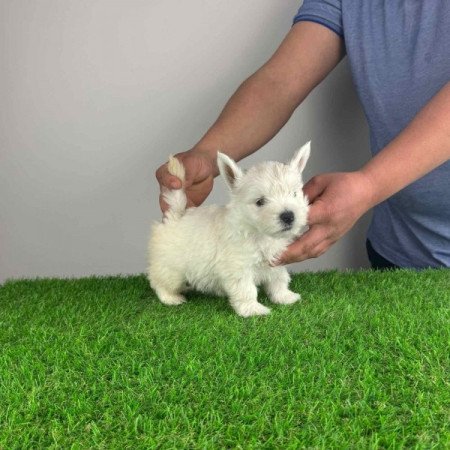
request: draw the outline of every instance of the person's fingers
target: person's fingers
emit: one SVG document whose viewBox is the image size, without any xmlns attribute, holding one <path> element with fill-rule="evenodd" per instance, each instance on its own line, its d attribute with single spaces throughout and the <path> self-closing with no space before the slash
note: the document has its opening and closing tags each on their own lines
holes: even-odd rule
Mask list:
<svg viewBox="0 0 450 450">
<path fill-rule="evenodd" d="M 200 176 L 199 178 L 199 169 L 197 164 L 186 164 L 185 167 L 185 185 L 187 188 L 191 187 L 197 183 L 202 181 Z"/>
<path fill-rule="evenodd" d="M 170 174 L 167 169 L 167 164 L 165 164 L 159 168 L 156 172 L 156 177 L 160 185 L 160 186 L 164 186 L 171 189 L 180 189 L 182 186 L 181 180 L 178 178 Z"/>
<path fill-rule="evenodd" d="M 309 206 L 307 221 L 309 226 L 313 226 L 314 225 L 328 222 L 330 218 L 330 211 L 328 206 L 326 202 L 319 198 Z"/>
<path fill-rule="evenodd" d="M 303 187 L 303 191 L 311 203 L 315 201 L 324 191 L 327 185 L 326 178 L 320 175 L 314 177 L 307 182 Z"/>
<path fill-rule="evenodd" d="M 321 256 L 323 254 L 330 248 L 333 243 L 328 239 L 327 239 L 323 241 L 310 251 L 310 252 L 309 258 L 317 258 Z"/>
<path fill-rule="evenodd" d="M 186 175 L 185 186 L 189 188 L 189 187 L 201 184 L 207 180 L 210 176 L 212 179 L 212 171 L 206 160 L 203 158 L 187 158 L 182 161 L 184 162 Z"/>
<path fill-rule="evenodd" d="M 179 178 L 169 174 L 169 175 L 167 178 L 167 187 L 169 187 L 171 189 L 181 189 L 182 185 L 182 183 L 180 179 Z"/>
<path fill-rule="evenodd" d="M 319 245 L 328 240 L 328 234 L 327 230 L 329 227 L 317 225 L 312 227 L 297 240 L 288 246 L 287 248 L 277 261 L 276 265 L 290 264 L 290 263 L 303 261 L 312 257 L 313 257 L 314 251 Z"/>
</svg>

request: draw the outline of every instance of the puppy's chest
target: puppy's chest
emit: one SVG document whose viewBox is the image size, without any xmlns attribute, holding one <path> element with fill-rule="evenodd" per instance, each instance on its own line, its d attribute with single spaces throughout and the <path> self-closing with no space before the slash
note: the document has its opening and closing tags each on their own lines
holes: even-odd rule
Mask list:
<svg viewBox="0 0 450 450">
<path fill-rule="evenodd" d="M 265 239 L 258 242 L 257 248 L 258 246 L 259 259 L 261 263 L 265 265 L 271 262 L 275 259 L 280 256 L 283 251 L 285 250 L 288 245 L 288 241 L 284 239 Z"/>
<path fill-rule="evenodd" d="M 240 261 L 239 265 L 243 265 L 249 268 L 266 267 L 278 256 L 279 256 L 286 247 L 286 244 L 274 240 L 264 239 L 259 240 L 250 237 L 247 241 L 242 241 L 239 246 L 234 246 L 233 252 L 234 256 L 233 260 Z"/>
</svg>

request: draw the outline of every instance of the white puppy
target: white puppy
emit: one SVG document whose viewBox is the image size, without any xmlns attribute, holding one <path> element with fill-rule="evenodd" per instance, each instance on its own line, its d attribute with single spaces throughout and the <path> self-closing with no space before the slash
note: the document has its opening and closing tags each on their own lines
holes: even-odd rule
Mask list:
<svg viewBox="0 0 450 450">
<path fill-rule="evenodd" d="M 179 305 L 185 301 L 182 291 L 189 285 L 201 292 L 228 296 L 231 305 L 238 315 L 245 317 L 268 314 L 270 309 L 259 303 L 257 297 L 257 285 L 262 284 L 272 302 L 280 304 L 291 304 L 300 299 L 300 295 L 289 290 L 290 275 L 284 266 L 270 266 L 289 244 L 304 231 L 307 222 L 308 202 L 302 191 L 303 184 L 301 175 L 310 154 L 310 141 L 299 150 L 288 164 L 277 162 L 263 162 L 244 172 L 226 154 L 218 153 L 218 167 L 231 192 L 231 201 L 225 206 L 204 206 L 186 209 L 186 196 L 184 190 L 167 190 L 162 194 L 169 206 L 162 223 L 154 224 L 149 244 L 149 260 L 148 277 L 152 286 L 162 303 L 169 305 Z M 178 159 L 170 157 L 168 167 L 169 172 L 184 181 L 184 168 Z"/>
</svg>

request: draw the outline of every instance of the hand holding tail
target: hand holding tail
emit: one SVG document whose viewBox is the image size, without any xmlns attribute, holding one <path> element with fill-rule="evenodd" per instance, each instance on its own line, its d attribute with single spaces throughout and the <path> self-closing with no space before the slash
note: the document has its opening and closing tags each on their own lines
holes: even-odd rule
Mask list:
<svg viewBox="0 0 450 450">
<path fill-rule="evenodd" d="M 169 167 L 170 161 L 157 169 L 156 176 L 160 185 L 161 194 L 160 197 L 160 206 L 163 213 L 167 210 L 168 206 L 164 199 L 164 192 L 167 190 L 175 190 L 183 188 L 187 199 L 186 207 L 192 207 L 199 206 L 206 198 L 212 190 L 215 166 L 215 161 L 208 154 L 194 151 L 189 151 L 178 154 L 174 157 L 175 163 L 172 162 L 172 167 L 169 172 Z M 184 172 L 178 172 L 180 167 L 174 167 L 178 162 Z M 181 176 L 184 173 L 184 182 L 181 181 Z"/>
<path fill-rule="evenodd" d="M 179 179 L 181 183 L 181 189 L 171 189 L 164 187 L 162 189 L 162 195 L 165 202 L 168 206 L 168 208 L 165 212 L 164 217 L 165 220 L 175 220 L 180 218 L 183 216 L 187 206 L 187 197 L 184 189 L 186 180 L 185 168 L 178 158 L 171 155 L 170 154 L 167 169 L 169 174 Z"/>
</svg>

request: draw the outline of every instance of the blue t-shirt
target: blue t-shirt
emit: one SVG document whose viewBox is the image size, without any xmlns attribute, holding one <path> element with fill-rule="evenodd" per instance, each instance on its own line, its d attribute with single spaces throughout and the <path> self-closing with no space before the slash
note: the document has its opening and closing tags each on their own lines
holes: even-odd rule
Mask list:
<svg viewBox="0 0 450 450">
<path fill-rule="evenodd" d="M 450 0 L 419 1 L 413 0 L 305 0 L 293 22 L 311 21 L 324 25 L 341 36 L 344 40 L 354 82 L 368 120 L 372 153 L 376 154 L 403 130 L 424 106 L 450 79 Z M 450 160 L 375 207 L 368 237 L 376 251 L 394 264 L 403 267 L 450 267 Z"/>
</svg>

